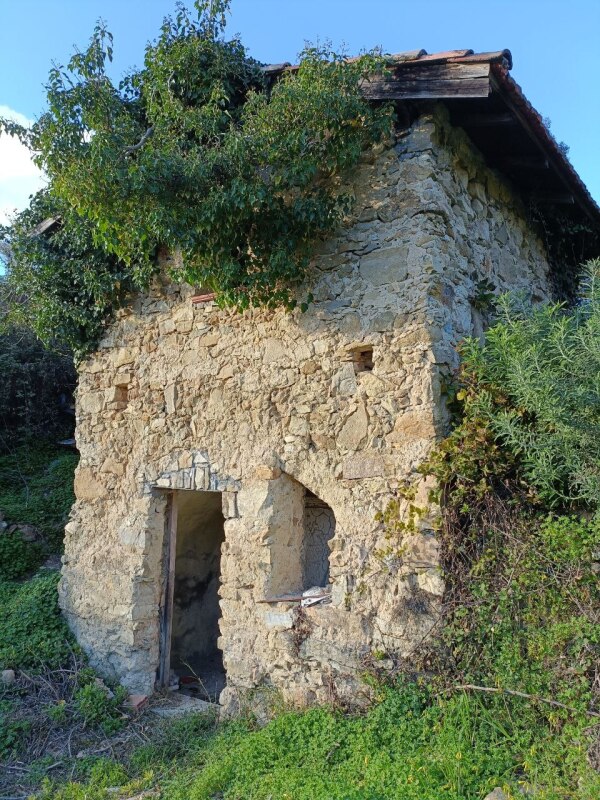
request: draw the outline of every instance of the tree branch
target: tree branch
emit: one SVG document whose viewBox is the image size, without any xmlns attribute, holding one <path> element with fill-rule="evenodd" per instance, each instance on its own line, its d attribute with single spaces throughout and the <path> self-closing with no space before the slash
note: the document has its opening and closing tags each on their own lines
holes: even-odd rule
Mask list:
<svg viewBox="0 0 600 800">
<path fill-rule="evenodd" d="M 528 694 L 520 691 L 513 690 L 494 687 L 488 687 L 469 684 L 464 684 L 451 687 L 440 693 L 448 693 L 459 690 L 472 691 L 477 691 L 489 693 L 504 694 L 547 704 L 567 710 L 579 713 L 581 709 L 566 705 L 557 701 L 535 695 Z M 588 716 L 600 718 L 600 713 L 589 711 L 583 711 Z"/>
<path fill-rule="evenodd" d="M 133 153 L 140 149 L 145 143 L 152 135 L 154 131 L 154 126 L 149 127 L 141 138 L 140 141 L 136 144 L 125 148 L 123 152 L 126 155 Z"/>
</svg>

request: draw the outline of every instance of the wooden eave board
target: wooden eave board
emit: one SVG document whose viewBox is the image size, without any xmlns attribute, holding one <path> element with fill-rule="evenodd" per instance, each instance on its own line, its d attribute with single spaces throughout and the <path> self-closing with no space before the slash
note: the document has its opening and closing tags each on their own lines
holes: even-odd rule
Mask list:
<svg viewBox="0 0 600 800">
<path fill-rule="evenodd" d="M 463 64 L 459 63 L 422 65 L 417 62 L 404 64 L 391 69 L 388 75 L 361 82 L 362 93 L 368 100 L 403 100 L 488 97 L 490 93 L 490 63 Z"/>
</svg>

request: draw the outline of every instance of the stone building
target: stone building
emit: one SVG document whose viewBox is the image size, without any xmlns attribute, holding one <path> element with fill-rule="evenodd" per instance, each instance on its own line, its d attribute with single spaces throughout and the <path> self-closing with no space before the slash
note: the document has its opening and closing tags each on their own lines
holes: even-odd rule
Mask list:
<svg viewBox="0 0 600 800">
<path fill-rule="evenodd" d="M 407 658 L 435 626 L 443 591 L 433 511 L 420 517 L 416 529 L 390 538 L 376 516 L 407 482 L 417 486 L 416 506 L 428 506 L 428 486 L 418 482 L 417 469 L 447 426 L 444 389 L 457 363 L 456 343 L 483 327 L 481 295 L 492 285 L 495 291 L 522 289 L 539 302 L 551 296 L 556 282 L 542 227 L 532 221 L 532 208 L 546 208 L 546 220 L 558 213 L 593 233 L 599 228 L 600 212 L 564 155 L 509 74 L 511 53 L 453 52 L 431 55 L 422 51 L 396 55 L 391 75 L 363 90 L 374 101 L 391 98 L 397 103 L 399 123 L 395 140 L 368 153 L 346 181 L 356 200 L 352 216 L 333 238 L 316 246 L 309 281 L 315 300 L 307 312 L 219 310 L 211 297 L 161 279 L 113 322 L 93 356 L 81 365 L 77 405 L 77 443 L 82 457 L 75 479 L 76 501 L 68 524 L 60 596 L 69 624 L 95 667 L 140 693 L 198 675 L 207 692 L 229 705 L 246 692 L 275 689 L 297 704 L 361 693 L 356 676 L 370 659 Z M 573 234 L 572 244 L 583 258 L 591 232 Z"/>
</svg>

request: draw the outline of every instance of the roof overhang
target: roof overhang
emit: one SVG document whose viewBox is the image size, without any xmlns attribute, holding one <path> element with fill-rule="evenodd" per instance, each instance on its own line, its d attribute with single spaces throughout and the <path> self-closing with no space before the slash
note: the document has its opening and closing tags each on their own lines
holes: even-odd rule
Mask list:
<svg viewBox="0 0 600 800">
<path fill-rule="evenodd" d="M 600 232 L 600 208 L 594 200 L 562 149 L 549 131 L 541 115 L 533 108 L 509 73 L 512 67 L 511 51 L 505 50 L 477 54 L 471 50 L 457 50 L 431 54 L 417 50 L 389 56 L 387 73 L 362 83 L 364 96 L 373 101 L 393 101 L 407 112 L 409 120 L 422 109 L 424 101 L 442 101 L 447 107 L 453 124 L 464 129 L 490 166 L 505 174 L 525 201 L 545 209 L 552 208 Z M 285 71 L 295 71 L 299 67 L 288 64 L 265 66 L 265 72 L 275 78 Z"/>
</svg>

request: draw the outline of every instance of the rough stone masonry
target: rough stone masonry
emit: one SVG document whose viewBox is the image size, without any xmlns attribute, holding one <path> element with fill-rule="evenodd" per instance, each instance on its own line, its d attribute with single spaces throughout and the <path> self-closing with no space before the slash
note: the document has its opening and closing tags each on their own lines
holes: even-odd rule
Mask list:
<svg viewBox="0 0 600 800">
<path fill-rule="evenodd" d="M 345 227 L 315 251 L 309 287 L 316 299 L 307 312 L 219 310 L 213 302 L 191 304 L 192 288 L 160 280 L 113 323 L 94 355 L 81 365 L 77 405 L 77 443 L 82 456 L 75 480 L 76 501 L 68 524 L 60 596 L 69 624 L 95 667 L 137 692 L 152 692 L 158 676 L 167 574 L 169 495 L 176 490 L 222 491 L 224 538 L 221 554 L 219 641 L 228 682 L 220 701 L 228 706 L 243 692 L 277 689 L 289 702 L 302 704 L 357 693 L 357 674 L 371 653 L 405 657 L 434 627 L 444 588 L 434 527 L 427 518 L 401 541 L 390 541 L 375 518 L 402 485 L 417 480 L 417 469 L 447 425 L 443 386 L 457 363 L 456 343 L 483 328 L 477 301 L 478 281 L 490 280 L 498 290 L 524 289 L 539 301 L 549 295 L 549 266 L 542 242 L 529 225 L 524 208 L 507 183 L 488 168 L 464 135 L 450 126 L 441 108 L 432 108 L 390 144 L 368 153 L 349 179 L 357 204 Z M 280 599 L 301 583 L 308 544 L 302 542 L 306 496 L 315 498 L 322 529 L 316 548 L 327 548 L 329 600 L 301 609 L 298 600 Z M 420 483 L 416 504 L 427 504 L 428 487 Z"/>
</svg>

